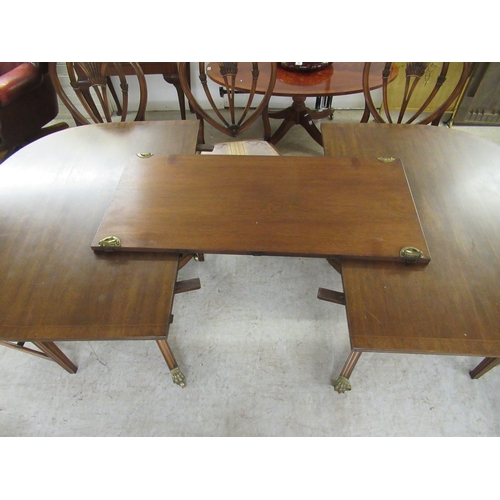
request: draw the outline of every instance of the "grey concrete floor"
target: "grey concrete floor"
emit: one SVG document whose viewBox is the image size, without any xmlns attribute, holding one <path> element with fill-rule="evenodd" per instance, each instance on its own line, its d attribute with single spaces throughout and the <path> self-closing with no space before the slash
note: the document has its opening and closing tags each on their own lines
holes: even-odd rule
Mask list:
<svg viewBox="0 0 500 500">
<path fill-rule="evenodd" d="M 204 262 L 190 262 L 180 273 L 180 279 L 200 277 L 202 289 L 176 296 L 169 341 L 187 381 L 184 390 L 172 383 L 168 370 L 155 342 L 69 342 L 58 344 L 78 366 L 78 374 L 70 375 L 53 363 L 4 348 L 0 348 L 0 436 L 364 436 L 500 436 L 500 370 L 494 370 L 478 380 L 471 380 L 468 373 L 481 358 L 363 353 L 351 378 L 353 390 L 344 394 L 336 394 L 330 381 L 337 376 L 350 350 L 345 312 L 342 306 L 319 301 L 316 297 L 318 287 L 342 289 L 341 277 L 322 259 L 314 259 L 207 255 Z M 322 155 L 322 149 L 297 125 L 277 146 L 283 155 Z M 500 143 L 499 127 L 459 127 L 467 131 Z M 359 121 L 360 112 L 336 111 L 334 121 Z M 178 112 L 149 113 L 148 119 L 178 119 Z M 221 139 L 215 134 L 207 133 L 207 142 Z"/>
</svg>

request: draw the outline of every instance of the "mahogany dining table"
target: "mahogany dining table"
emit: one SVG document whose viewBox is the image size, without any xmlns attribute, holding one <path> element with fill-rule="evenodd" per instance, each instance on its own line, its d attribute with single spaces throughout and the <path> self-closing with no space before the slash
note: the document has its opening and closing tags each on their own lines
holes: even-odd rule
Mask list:
<svg viewBox="0 0 500 500">
<path fill-rule="evenodd" d="M 0 230 L 0 345 L 25 350 L 24 342 L 31 342 L 42 351 L 37 354 L 51 358 L 73 374 L 77 369 L 54 342 L 108 340 L 156 340 L 177 384 L 186 385 L 167 340 L 175 293 L 200 287 L 196 280 L 177 283 L 177 272 L 192 252 L 243 253 L 325 258 L 342 275 L 343 291 L 320 288 L 317 297 L 346 306 L 351 352 L 334 386 L 339 393 L 350 389 L 350 377 L 362 352 L 434 354 L 484 357 L 470 375 L 477 379 L 498 363 L 500 358 L 500 173 L 500 146 L 475 136 L 443 127 L 380 124 L 322 123 L 326 158 L 288 157 L 233 157 L 195 155 L 198 122 L 189 121 L 100 124 L 68 129 L 30 144 L 1 164 Z M 137 214 L 139 233 L 133 227 L 132 236 L 147 234 L 149 244 L 129 248 L 92 250 L 91 246 L 114 203 L 123 192 L 132 193 L 134 205 L 161 198 L 166 190 L 185 202 L 174 205 L 180 216 L 198 225 L 178 247 L 152 247 L 147 216 L 155 213 L 155 206 Z M 421 263 L 382 254 L 386 236 L 398 241 L 399 232 L 377 217 L 376 210 L 404 224 L 397 210 L 406 211 L 410 202 L 416 209 L 404 213 L 418 218 L 431 258 Z M 335 211 L 336 207 L 351 217 L 358 207 L 351 195 L 359 172 L 365 173 L 363 190 L 387 194 L 371 209 L 358 210 L 353 221 L 345 225 Z M 392 198 L 390 185 L 381 181 L 392 168 L 403 171 L 411 197 L 402 201 Z M 226 210 L 243 191 L 239 172 L 250 179 L 248 196 L 263 197 L 264 203 L 241 204 L 238 210 Z M 368 255 L 335 255 L 334 238 L 352 248 L 372 247 Z M 216 237 L 223 224 L 234 228 L 246 226 L 232 240 Z M 219 168 L 227 168 L 231 175 L 218 175 L 217 205 L 207 203 Z M 307 232 L 311 216 L 315 224 L 304 247 L 297 223 Z M 225 244 L 241 244 L 239 235 L 255 235 L 243 249 Z M 164 184 L 150 183 L 148 162 Z M 381 221 L 384 234 L 369 233 Z M 335 184 L 329 164 L 343 181 Z M 302 193 L 302 188 L 321 193 L 319 197 Z M 322 207 L 334 223 L 321 219 Z M 327 185 L 338 194 L 329 200 Z M 283 231 L 276 239 L 271 224 Z M 160 225 L 153 228 L 161 236 L 165 232 Z M 201 190 L 204 182 L 212 186 L 211 190 Z M 183 237 L 182 225 L 175 231 Z M 206 215 L 200 208 L 214 210 Z"/>
<path fill-rule="evenodd" d="M 276 111 L 268 111 L 263 114 L 265 128 L 266 140 L 273 144 L 277 144 L 294 125 L 301 125 L 318 144 L 323 145 L 322 134 L 313 121 L 325 118 L 334 114 L 331 109 L 319 111 L 308 108 L 305 103 L 308 97 L 318 97 L 350 95 L 363 92 L 362 77 L 364 62 L 333 62 L 326 67 L 318 70 L 305 72 L 286 69 L 278 64 L 277 77 L 273 92 L 273 96 L 292 97 L 292 104 L 285 109 Z M 252 82 L 251 74 L 252 70 L 251 63 L 239 62 L 238 67 L 238 81 L 236 88 L 243 91 L 249 90 Z M 270 79 L 265 77 L 270 74 L 271 63 L 261 62 L 258 69 L 261 73 L 256 90 L 257 93 L 266 93 L 266 84 Z M 372 63 L 370 82 L 372 90 L 382 86 L 382 70 L 385 63 Z M 215 82 L 223 86 L 224 82 L 219 72 L 214 69 L 218 63 L 212 63 L 207 69 L 207 75 Z M 271 136 L 268 118 L 279 119 L 283 121 Z M 397 65 L 393 65 L 389 78 L 389 82 L 395 79 L 398 73 Z"/>
</svg>

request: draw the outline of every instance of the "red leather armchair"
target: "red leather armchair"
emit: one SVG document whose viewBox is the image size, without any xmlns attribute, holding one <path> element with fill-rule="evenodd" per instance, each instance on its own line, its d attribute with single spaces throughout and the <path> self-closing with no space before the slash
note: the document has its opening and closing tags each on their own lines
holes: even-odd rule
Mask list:
<svg viewBox="0 0 500 500">
<path fill-rule="evenodd" d="M 48 123 L 58 116 L 58 103 L 56 94 L 47 71 L 47 63 L 40 63 L 36 65 L 32 63 L 6 62 L 0 62 L 0 162 L 3 153 L 3 160 L 27 144 L 43 136 L 68 127 L 65 123 L 58 124 L 43 128 Z"/>
</svg>

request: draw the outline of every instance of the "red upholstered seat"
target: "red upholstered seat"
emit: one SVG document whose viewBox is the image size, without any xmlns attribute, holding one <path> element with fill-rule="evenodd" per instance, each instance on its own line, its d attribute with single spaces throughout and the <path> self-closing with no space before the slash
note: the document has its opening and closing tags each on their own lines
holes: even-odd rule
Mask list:
<svg viewBox="0 0 500 500">
<path fill-rule="evenodd" d="M 4 159 L 25 145 L 45 135 L 68 127 L 67 123 L 59 124 L 45 128 L 43 127 L 57 117 L 59 108 L 56 94 L 47 72 L 47 63 L 9 62 L 0 62 L 0 152 L 6 152 Z"/>
</svg>

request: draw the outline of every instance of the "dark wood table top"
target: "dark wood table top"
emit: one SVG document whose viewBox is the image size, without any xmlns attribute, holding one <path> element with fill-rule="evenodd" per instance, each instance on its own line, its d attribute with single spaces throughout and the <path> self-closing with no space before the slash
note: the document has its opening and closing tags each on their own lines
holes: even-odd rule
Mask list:
<svg viewBox="0 0 500 500">
<path fill-rule="evenodd" d="M 178 262 L 178 255 L 132 254 L 97 255 L 91 250 L 90 245 L 116 188 L 125 164 L 140 151 L 161 154 L 195 154 L 198 126 L 197 121 L 169 121 L 87 125 L 59 132 L 37 141 L 19 151 L 0 166 L 0 280 L 2 292 L 0 296 L 0 340 L 35 341 L 126 339 L 166 339 Z"/>
<path fill-rule="evenodd" d="M 403 260 L 399 254 L 403 247 L 415 246 L 424 253 L 420 263 L 428 263 L 429 255 L 402 165 L 399 161 L 384 163 L 377 159 L 361 160 L 314 157 L 195 155 L 185 156 L 169 155 L 143 159 L 135 158 L 127 165 L 114 197 L 92 244 L 94 249 L 100 250 L 99 241 L 110 236 L 120 237 L 122 251 L 152 251 L 186 253 L 213 253 L 323 257 L 345 256 L 364 259 Z"/>
<path fill-rule="evenodd" d="M 362 75 L 364 62 L 336 62 L 324 69 L 309 73 L 302 73 L 283 69 L 278 67 L 276 83 L 273 92 L 274 96 L 308 96 L 312 97 L 325 95 L 336 96 L 359 93 L 363 92 L 362 85 Z M 240 90 L 248 90 L 252 80 L 251 73 L 251 63 L 241 62 L 238 68 L 238 78 L 241 82 L 237 85 Z M 256 92 L 261 94 L 266 91 L 265 84 L 270 80 L 265 78 L 266 74 L 270 75 L 271 63 L 261 62 L 258 67 L 262 74 Z M 371 80 L 374 89 L 382 86 L 382 69 L 385 63 L 373 63 L 371 70 Z M 223 84 L 219 72 L 207 70 L 208 76 L 217 83 Z M 394 65 L 390 77 L 390 81 L 397 76 L 398 67 Z M 210 63 L 215 65 L 220 63 Z"/>
<path fill-rule="evenodd" d="M 432 258 L 427 266 L 399 266 L 393 263 L 365 262 L 350 260 L 341 261 L 352 350 L 367 351 L 444 354 L 500 357 L 500 146 L 459 130 L 431 126 L 372 124 L 324 124 L 322 128 L 326 155 L 336 157 L 374 158 L 381 155 L 402 158 Z"/>
</svg>

